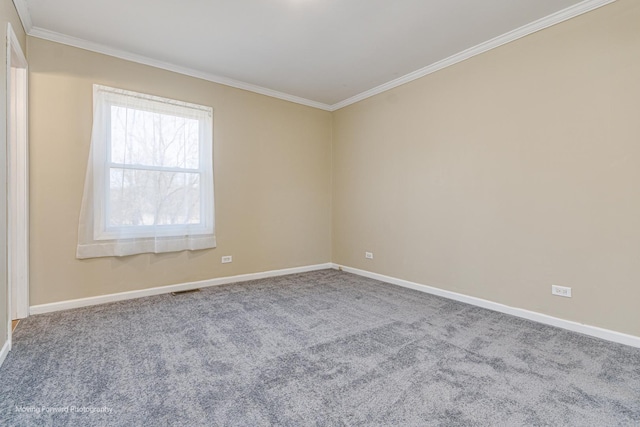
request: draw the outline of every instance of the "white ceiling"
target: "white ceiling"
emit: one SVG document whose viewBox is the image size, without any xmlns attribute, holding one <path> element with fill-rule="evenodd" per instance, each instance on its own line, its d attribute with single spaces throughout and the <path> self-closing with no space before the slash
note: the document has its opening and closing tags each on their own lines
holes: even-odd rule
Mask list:
<svg viewBox="0 0 640 427">
<path fill-rule="evenodd" d="M 460 60 L 607 3 L 611 0 L 267 0 L 14 0 L 27 31 L 33 35 L 119 56 L 302 103 L 331 110 Z"/>
</svg>

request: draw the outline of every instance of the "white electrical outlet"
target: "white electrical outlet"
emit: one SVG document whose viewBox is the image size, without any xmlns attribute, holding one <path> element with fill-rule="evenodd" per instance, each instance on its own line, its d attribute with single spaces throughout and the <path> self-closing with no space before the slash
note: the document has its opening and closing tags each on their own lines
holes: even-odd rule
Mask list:
<svg viewBox="0 0 640 427">
<path fill-rule="evenodd" d="M 563 297 L 571 298 L 572 295 L 570 287 L 566 287 L 562 286 L 552 285 L 552 294 L 555 295 Z"/>
<path fill-rule="evenodd" d="M 373 259 L 373 253 L 371 252 L 365 252 L 365 258 L 368 259 Z"/>
<path fill-rule="evenodd" d="M 221 258 L 221 262 L 224 263 L 231 263 L 232 261 L 232 256 L 224 256 Z"/>
</svg>

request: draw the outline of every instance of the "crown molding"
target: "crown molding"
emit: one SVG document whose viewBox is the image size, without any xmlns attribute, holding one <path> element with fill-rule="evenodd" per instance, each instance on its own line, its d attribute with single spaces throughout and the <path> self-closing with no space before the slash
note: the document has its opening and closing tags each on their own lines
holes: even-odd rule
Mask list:
<svg viewBox="0 0 640 427">
<path fill-rule="evenodd" d="M 26 0 L 13 0 L 13 2 L 24 29 L 25 33 L 29 33 L 33 27 L 31 18 L 30 14 Z"/>
<path fill-rule="evenodd" d="M 327 111 L 335 111 L 381 93 L 443 69 L 541 30 L 565 21 L 611 3 L 618 0 L 585 0 L 579 3 L 470 48 L 420 69 L 334 104 L 330 105 L 228 78 L 154 59 L 52 31 L 37 27 L 33 27 L 26 0 L 13 0 L 15 6 L 24 28 L 28 35 L 96 52 L 190 76 L 236 88 L 292 102 Z"/>
<path fill-rule="evenodd" d="M 225 77 L 158 60 L 100 44 L 37 27 L 32 27 L 29 36 L 51 41 L 115 57 L 133 62 L 158 68 L 232 87 L 303 105 L 323 110 L 330 111 L 331 106 L 326 104 L 251 84 Z"/>
<path fill-rule="evenodd" d="M 611 3 L 618 0 L 586 0 L 562 10 L 487 41 L 453 55 L 447 58 L 388 82 L 337 103 L 330 106 L 332 112 L 339 109 L 407 83 L 438 71 L 473 57 L 541 30 L 565 21 Z"/>
</svg>

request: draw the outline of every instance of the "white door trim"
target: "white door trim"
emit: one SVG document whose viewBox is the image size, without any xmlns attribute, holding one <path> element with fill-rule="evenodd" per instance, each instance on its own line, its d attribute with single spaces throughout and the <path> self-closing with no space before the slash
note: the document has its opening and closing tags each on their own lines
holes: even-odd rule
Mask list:
<svg viewBox="0 0 640 427">
<path fill-rule="evenodd" d="M 10 23 L 7 26 L 7 59 L 7 175 L 7 234 L 8 240 L 7 255 L 8 290 L 9 339 L 11 336 L 11 319 L 28 317 L 29 299 L 29 189 L 28 116 L 28 64 L 16 35 Z"/>
</svg>

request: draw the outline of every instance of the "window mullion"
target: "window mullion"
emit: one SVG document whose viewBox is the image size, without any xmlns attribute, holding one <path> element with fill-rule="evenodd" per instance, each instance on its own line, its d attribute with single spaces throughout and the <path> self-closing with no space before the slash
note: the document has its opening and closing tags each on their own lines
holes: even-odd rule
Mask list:
<svg viewBox="0 0 640 427">
<path fill-rule="evenodd" d="M 109 164 L 109 168 L 113 168 L 135 170 L 141 170 L 161 172 L 189 173 L 200 173 L 203 171 L 199 169 L 173 168 L 171 167 L 157 166 L 141 165 L 125 164 L 112 162 Z"/>
</svg>

